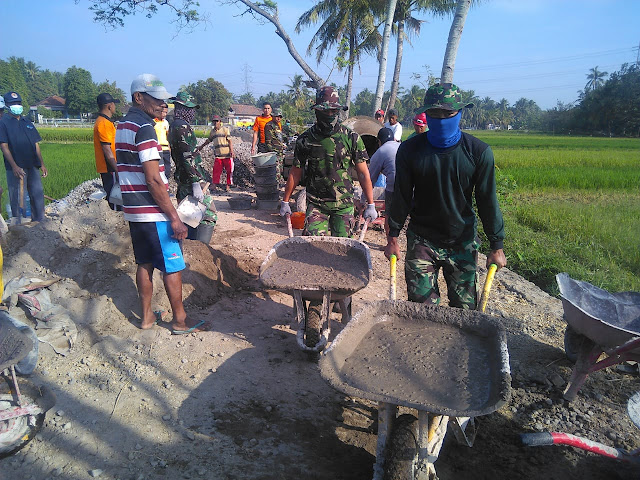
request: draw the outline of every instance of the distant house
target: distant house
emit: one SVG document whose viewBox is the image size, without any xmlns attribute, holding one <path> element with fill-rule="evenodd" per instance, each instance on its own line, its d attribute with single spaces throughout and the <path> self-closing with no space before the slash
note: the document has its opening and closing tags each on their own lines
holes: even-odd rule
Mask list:
<svg viewBox="0 0 640 480">
<path fill-rule="evenodd" d="M 255 106 L 251 105 L 235 104 L 231 104 L 229 108 L 228 119 L 228 123 L 233 126 L 249 126 L 253 125 L 256 116 L 262 115 L 262 110 Z"/>
<path fill-rule="evenodd" d="M 65 99 L 61 97 L 56 95 L 52 95 L 31 106 L 30 109 L 35 117 L 37 113 L 38 107 L 42 107 L 48 110 L 55 112 L 62 112 L 62 117 L 67 117 L 66 103 Z"/>
</svg>

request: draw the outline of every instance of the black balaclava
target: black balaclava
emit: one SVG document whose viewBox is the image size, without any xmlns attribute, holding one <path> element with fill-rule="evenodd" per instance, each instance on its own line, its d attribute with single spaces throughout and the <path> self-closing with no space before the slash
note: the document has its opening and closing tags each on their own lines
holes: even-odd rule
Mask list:
<svg viewBox="0 0 640 480">
<path fill-rule="evenodd" d="M 195 108 L 187 107 L 179 103 L 175 103 L 175 108 L 174 115 L 176 119 L 181 119 L 191 125 L 193 123 L 195 116 Z"/>
<path fill-rule="evenodd" d="M 339 118 L 339 112 L 337 111 L 333 114 L 328 113 L 328 110 L 317 110 L 316 108 L 315 112 L 316 118 L 316 122 L 315 127 L 318 133 L 322 135 L 327 136 L 331 135 L 334 131 L 338 122 Z"/>
</svg>

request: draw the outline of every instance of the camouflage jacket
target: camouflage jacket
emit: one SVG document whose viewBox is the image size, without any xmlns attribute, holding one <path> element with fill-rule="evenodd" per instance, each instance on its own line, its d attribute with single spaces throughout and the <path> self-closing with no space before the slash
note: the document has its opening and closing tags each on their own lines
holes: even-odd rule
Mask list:
<svg viewBox="0 0 640 480">
<path fill-rule="evenodd" d="M 264 129 L 265 135 L 265 142 L 268 151 L 276 152 L 282 157 L 286 144 L 285 138 L 280 124 L 274 120 L 272 120 L 266 124 Z"/>
<path fill-rule="evenodd" d="M 353 203 L 353 187 L 349 168 L 369 159 L 363 141 L 359 135 L 347 127 L 337 124 L 330 136 L 326 136 L 319 133 L 315 125 L 299 136 L 296 142 L 293 165 L 303 170 L 303 178 L 302 183 L 307 187 L 307 200 L 312 203 L 321 204 L 328 208 L 338 208 Z"/>
<path fill-rule="evenodd" d="M 209 176 L 206 173 L 202 165 L 202 160 L 200 155 L 194 153 L 197 143 L 196 135 L 189 124 L 183 120 L 177 118 L 170 126 L 168 139 L 171 150 L 171 155 L 175 165 L 175 172 L 174 177 L 178 185 L 177 199 L 179 200 L 192 193 L 192 183 L 208 180 Z"/>
</svg>

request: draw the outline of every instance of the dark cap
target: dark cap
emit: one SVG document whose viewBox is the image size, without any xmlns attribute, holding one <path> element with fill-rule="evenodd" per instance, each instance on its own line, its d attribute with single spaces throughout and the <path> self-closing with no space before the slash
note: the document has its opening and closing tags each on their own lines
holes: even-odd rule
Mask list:
<svg viewBox="0 0 640 480">
<path fill-rule="evenodd" d="M 120 100 L 113 98 L 111 94 L 107 93 L 102 93 L 97 96 L 97 103 L 99 107 L 106 105 L 110 103 L 120 103 Z"/>
<path fill-rule="evenodd" d="M 316 98 L 315 105 L 313 105 L 311 109 L 322 110 L 338 109 L 347 110 L 349 107 L 344 106 L 339 103 L 339 99 L 338 92 L 331 86 L 324 86 L 317 90 L 316 94 Z"/>
<path fill-rule="evenodd" d="M 398 116 L 397 111 L 398 110 L 392 109 L 391 108 L 388 112 L 388 117 L 395 116 L 397 117 Z"/>
<path fill-rule="evenodd" d="M 462 101 L 462 95 L 460 90 L 456 85 L 449 83 L 444 84 L 437 84 L 430 86 L 424 97 L 423 106 L 415 110 L 416 114 L 424 112 L 430 109 L 440 109 L 454 111 L 464 108 L 470 108 L 475 105 L 472 103 L 467 103 Z"/>
<path fill-rule="evenodd" d="M 382 144 L 386 143 L 388 141 L 394 140 L 394 134 L 392 130 L 388 128 L 384 127 L 386 128 L 381 128 L 378 132 L 377 137 L 381 143 Z"/>
<path fill-rule="evenodd" d="M 211 119 L 213 121 L 220 121 L 222 120 L 220 116 L 218 115 L 213 115 Z"/>
<path fill-rule="evenodd" d="M 7 92 L 4 96 L 4 99 L 5 105 L 15 104 L 18 103 L 22 103 L 22 99 L 20 95 L 16 92 L 10 91 L 11 92 Z"/>
</svg>

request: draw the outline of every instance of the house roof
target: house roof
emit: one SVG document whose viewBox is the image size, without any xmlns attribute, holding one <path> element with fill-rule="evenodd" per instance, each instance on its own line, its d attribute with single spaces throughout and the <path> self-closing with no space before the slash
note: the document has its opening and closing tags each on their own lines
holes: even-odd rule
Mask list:
<svg viewBox="0 0 640 480">
<path fill-rule="evenodd" d="M 61 97 L 56 95 L 51 96 L 47 97 L 40 101 L 35 104 L 35 106 L 56 107 L 64 107 L 66 103 L 65 99 Z"/>
<path fill-rule="evenodd" d="M 262 114 L 262 110 L 255 106 L 251 105 L 235 104 L 231 104 L 230 109 L 235 115 L 244 116 L 258 116 Z"/>
</svg>

